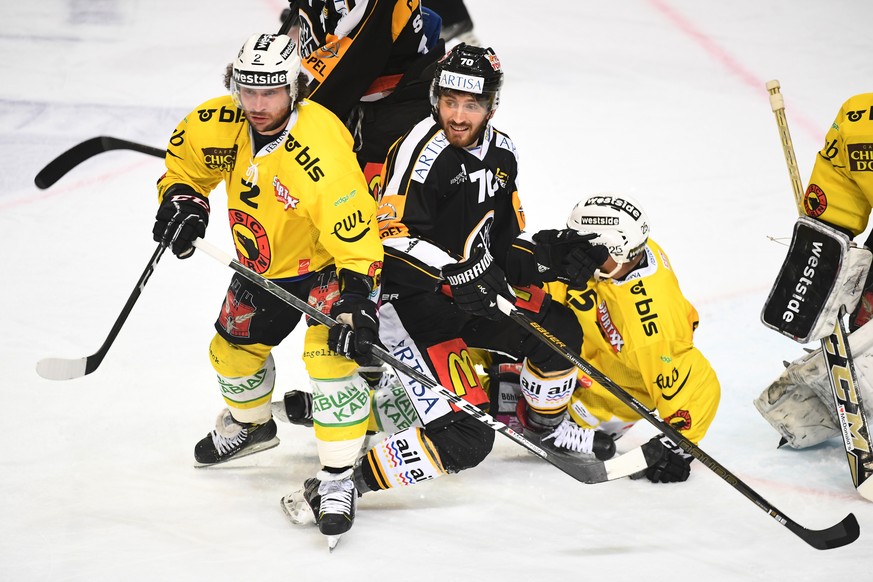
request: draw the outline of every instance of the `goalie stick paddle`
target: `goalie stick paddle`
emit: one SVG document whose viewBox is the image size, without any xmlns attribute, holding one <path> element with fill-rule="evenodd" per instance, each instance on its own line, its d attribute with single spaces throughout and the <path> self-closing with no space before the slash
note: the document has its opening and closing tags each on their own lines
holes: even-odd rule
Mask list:
<svg viewBox="0 0 873 582">
<path fill-rule="evenodd" d="M 375 343 L 372 347 L 373 355 L 402 373 L 412 378 L 497 432 L 502 434 L 582 483 L 593 484 L 625 477 L 643 470 L 660 459 L 664 451 L 660 442 L 649 443 L 606 461 L 595 461 L 584 464 L 565 459 L 542 449 L 524 437 L 419 371 L 407 365 Z M 336 326 L 336 321 L 268 279 L 256 273 L 203 239 L 196 239 L 194 246 L 255 284 L 261 287 L 318 322 L 328 327 Z"/>
<path fill-rule="evenodd" d="M 646 407 L 601 372 L 567 348 L 561 340 L 520 312 L 505 298 L 498 296 L 497 301 L 501 311 L 517 323 L 529 330 L 532 334 L 590 377 L 598 382 L 623 403 L 666 435 L 686 452 L 694 457 L 780 523 L 816 549 L 831 549 L 850 544 L 858 538 L 860 532 L 857 520 L 851 513 L 840 522 L 824 530 L 811 530 L 801 526 L 786 516 L 718 462 L 668 424 L 659 419 Z"/>
<path fill-rule="evenodd" d="M 101 153 L 114 150 L 131 150 L 161 158 L 165 157 L 166 151 L 142 144 L 112 137 L 101 136 L 89 139 L 74 146 L 58 156 L 42 169 L 36 176 L 34 180 L 36 186 L 41 189 L 47 189 L 76 167 L 87 160 Z"/>
<path fill-rule="evenodd" d="M 821 340 L 822 354 L 827 366 L 828 376 L 853 484 L 863 498 L 873 501 L 873 454 L 873 441 L 870 436 L 870 427 L 861 397 L 859 382 L 843 321 L 844 309 L 841 309 L 832 334 Z M 776 80 L 771 80 L 765 85 L 769 93 L 770 104 L 776 120 L 797 209 L 801 217 L 805 215 L 803 207 L 803 188 L 786 117 L 780 83 Z"/>
<path fill-rule="evenodd" d="M 159 244 L 131 294 L 101 347 L 92 355 L 85 357 L 72 359 L 56 358 L 45 358 L 36 363 L 36 371 L 41 377 L 51 380 L 68 380 L 88 375 L 97 369 L 104 358 L 126 320 L 133 307 L 166 248 L 163 244 Z"/>
</svg>

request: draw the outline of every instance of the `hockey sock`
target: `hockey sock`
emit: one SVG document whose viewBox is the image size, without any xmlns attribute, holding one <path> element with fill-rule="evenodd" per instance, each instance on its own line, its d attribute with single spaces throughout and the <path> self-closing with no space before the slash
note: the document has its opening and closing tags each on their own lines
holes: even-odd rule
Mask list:
<svg viewBox="0 0 873 582">
<path fill-rule="evenodd" d="M 420 428 L 410 428 L 387 437 L 376 445 L 361 458 L 355 468 L 355 480 L 360 492 L 381 490 L 396 487 L 409 486 L 447 474 L 432 442 Z"/>
<path fill-rule="evenodd" d="M 545 373 L 533 367 L 526 358 L 520 374 L 521 389 L 528 406 L 528 420 L 536 427 L 545 429 L 555 427 L 561 422 L 576 384 L 576 368 L 557 372 Z"/>
</svg>

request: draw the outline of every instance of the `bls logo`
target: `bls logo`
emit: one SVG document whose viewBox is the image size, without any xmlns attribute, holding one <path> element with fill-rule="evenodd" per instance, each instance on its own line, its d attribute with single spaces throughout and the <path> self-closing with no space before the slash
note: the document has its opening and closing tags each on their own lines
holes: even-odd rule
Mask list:
<svg viewBox="0 0 873 582">
<path fill-rule="evenodd" d="M 317 182 L 326 175 L 321 167 L 317 165 L 321 159 L 313 154 L 308 146 L 304 146 L 291 135 L 289 134 L 285 143 L 285 150 L 292 153 L 302 146 L 302 149 L 296 153 L 294 159 L 307 173 L 312 182 Z"/>
</svg>

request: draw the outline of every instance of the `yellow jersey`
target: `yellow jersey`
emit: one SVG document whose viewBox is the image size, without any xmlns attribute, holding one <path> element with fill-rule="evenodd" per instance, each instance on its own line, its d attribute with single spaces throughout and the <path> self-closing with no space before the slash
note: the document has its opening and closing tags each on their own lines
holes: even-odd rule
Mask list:
<svg viewBox="0 0 873 582">
<path fill-rule="evenodd" d="M 849 231 L 856 236 L 866 229 L 873 201 L 873 93 L 864 93 L 852 97 L 843 104 L 825 138 L 825 144 L 818 154 L 803 200 L 803 211 L 808 215 Z"/>
<path fill-rule="evenodd" d="M 554 300 L 571 307 L 583 330 L 582 357 L 649 409 L 657 409 L 659 416 L 696 443 L 704 436 L 715 415 L 720 397 L 720 387 L 716 374 L 704 356 L 693 344 L 693 334 L 698 322 L 698 312 L 683 295 L 666 254 L 653 240 L 649 239 L 643 264 L 622 280 L 590 280 L 584 289 L 576 289 L 559 282 L 547 283 L 546 288 Z M 580 425 L 605 428 L 606 423 L 628 423 L 640 419 L 637 415 L 596 382 L 580 372 L 580 383 L 570 403 L 570 414 Z"/>
<path fill-rule="evenodd" d="M 269 279 L 292 279 L 306 276 L 335 262 L 338 270 L 346 269 L 375 278 L 382 267 L 383 253 L 376 220 L 376 208 L 352 149 L 352 136 L 336 116 L 317 103 L 305 100 L 296 104 L 286 129 L 254 153 L 249 124 L 229 95 L 205 102 L 186 117 L 176 128 L 170 140 L 166 157 L 167 172 L 158 181 L 159 199 L 174 184 L 186 184 L 205 197 L 223 181 L 227 192 L 228 217 L 237 254 L 241 263 Z"/>
</svg>

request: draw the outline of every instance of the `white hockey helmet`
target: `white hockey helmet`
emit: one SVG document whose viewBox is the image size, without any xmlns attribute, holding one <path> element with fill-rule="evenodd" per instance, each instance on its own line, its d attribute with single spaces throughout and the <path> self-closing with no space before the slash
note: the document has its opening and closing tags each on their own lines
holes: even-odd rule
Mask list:
<svg viewBox="0 0 873 582">
<path fill-rule="evenodd" d="M 567 227 L 581 234 L 595 233 L 596 237 L 590 240 L 592 245 L 602 245 L 606 247 L 612 259 L 620 265 L 629 261 L 642 252 L 648 239 L 649 228 L 647 216 L 637 201 L 628 195 L 613 193 L 603 193 L 590 196 L 576 204 L 567 221 Z"/>
<path fill-rule="evenodd" d="M 235 105 L 242 109 L 239 94 L 239 87 L 258 88 L 270 88 L 287 86 L 293 103 L 296 99 L 297 79 L 301 69 L 301 62 L 295 42 L 288 35 L 256 34 L 249 38 L 241 48 L 237 57 L 233 63 L 230 87 Z"/>
</svg>

